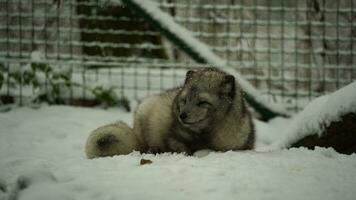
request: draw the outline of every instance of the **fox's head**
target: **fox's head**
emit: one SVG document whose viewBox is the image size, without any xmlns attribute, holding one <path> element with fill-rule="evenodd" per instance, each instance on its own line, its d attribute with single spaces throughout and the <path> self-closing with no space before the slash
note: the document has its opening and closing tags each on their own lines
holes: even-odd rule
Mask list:
<svg viewBox="0 0 356 200">
<path fill-rule="evenodd" d="M 225 73 L 216 69 L 207 68 L 207 69 L 187 72 L 185 82 L 183 87 L 175 99 L 174 110 L 174 114 L 178 121 L 185 127 L 196 132 L 202 131 L 209 128 L 209 126 L 218 120 L 221 120 L 228 111 L 236 94 L 236 85 L 234 76 Z"/>
</svg>

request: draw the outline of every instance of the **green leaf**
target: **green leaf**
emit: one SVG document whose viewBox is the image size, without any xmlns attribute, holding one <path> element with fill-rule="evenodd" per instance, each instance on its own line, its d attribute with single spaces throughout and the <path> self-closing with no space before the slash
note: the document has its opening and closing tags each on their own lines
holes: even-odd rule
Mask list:
<svg viewBox="0 0 356 200">
<path fill-rule="evenodd" d="M 118 103 L 119 105 L 120 106 L 124 108 L 127 112 L 130 112 L 131 111 L 130 102 L 125 96 L 124 96 L 120 98 Z"/>
<path fill-rule="evenodd" d="M 23 74 L 23 84 L 26 85 L 33 84 L 34 82 L 38 82 L 34 72 L 32 71 L 25 71 Z"/>
<path fill-rule="evenodd" d="M 5 72 L 6 68 L 5 70 L 5 64 L 4 63 L 0 63 L 0 70 L 1 72 Z"/>
<path fill-rule="evenodd" d="M 116 94 L 113 89 L 114 88 L 104 89 L 103 87 L 99 86 L 95 88 L 92 91 L 97 101 L 98 101 L 105 106 L 114 106 L 118 104 L 118 99 Z"/>
<path fill-rule="evenodd" d="M 52 72 L 52 67 L 49 65 L 45 63 L 31 63 L 31 67 L 33 70 L 34 71 L 41 71 L 47 74 L 50 74 L 48 73 Z"/>
<path fill-rule="evenodd" d="M 1 90 L 4 80 L 4 78 L 2 73 L 0 73 L 0 88 Z"/>
<path fill-rule="evenodd" d="M 9 73 L 9 78 L 13 78 L 17 83 L 18 84 L 22 84 L 22 77 L 20 72 L 11 72 L 13 73 Z"/>
</svg>

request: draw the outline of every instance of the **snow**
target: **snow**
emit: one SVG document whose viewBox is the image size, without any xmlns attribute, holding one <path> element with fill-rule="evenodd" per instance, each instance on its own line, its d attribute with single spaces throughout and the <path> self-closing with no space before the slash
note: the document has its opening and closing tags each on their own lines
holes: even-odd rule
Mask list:
<svg viewBox="0 0 356 200">
<path fill-rule="evenodd" d="M 351 112 L 356 113 L 356 81 L 340 89 L 333 93 L 328 95 L 322 96 L 314 100 L 305 107 L 303 111 L 294 116 L 291 123 L 283 123 L 287 120 L 281 119 L 274 119 L 279 121 L 279 130 L 276 135 L 280 138 L 276 141 L 271 145 L 265 148 L 267 149 L 262 148 L 262 150 L 273 150 L 288 147 L 299 140 L 312 133 L 317 134 L 321 136 L 324 130 L 329 126 L 331 122 L 340 120 L 342 116 Z"/>
<path fill-rule="evenodd" d="M 34 50 L 36 51 L 31 52 L 30 59 L 32 62 L 41 62 L 45 61 L 45 56 L 43 52 L 38 50 Z"/>
<path fill-rule="evenodd" d="M 283 106 L 269 101 L 253 86 L 243 77 L 235 70 L 230 66 L 227 65 L 227 62 L 215 54 L 210 48 L 210 47 L 200 41 L 194 37 L 192 33 L 185 28 L 181 26 L 175 22 L 173 17 L 159 9 L 156 3 L 148 0 L 143 1 L 141 0 L 124 0 L 129 1 L 140 7 L 142 9 L 156 21 L 162 26 L 168 30 L 170 34 L 172 34 L 181 41 L 184 41 L 184 45 L 185 44 L 196 53 L 198 53 L 200 58 L 207 61 L 207 63 L 224 71 L 235 76 L 235 77 L 243 89 L 249 96 L 253 97 L 256 102 L 270 109 L 270 110 L 282 115 L 289 116 L 288 112 L 286 110 Z M 122 3 L 118 0 L 112 0 L 112 2 L 116 4 L 117 2 Z"/>
<path fill-rule="evenodd" d="M 274 199 L 354 199 L 356 192 L 353 188 L 356 184 L 356 154 L 350 155 L 343 155 L 336 152 L 332 149 L 317 148 L 313 151 L 302 148 L 267 152 L 248 151 L 223 153 L 203 151 L 191 157 L 180 154 L 172 154 L 168 153 L 157 155 L 133 153 L 123 156 L 108 157 L 89 160 L 85 158 L 84 147 L 87 137 L 91 131 L 98 127 L 118 120 L 122 120 L 132 125 L 133 114 L 117 109 L 102 110 L 64 106 L 49 106 L 43 105 L 38 109 L 33 109 L 26 107 L 15 108 L 6 113 L 0 113 L 0 200 L 12 199 L 27 200 L 52 199 L 86 199 L 193 199 Z M 256 121 L 258 136 L 258 146 L 267 146 L 274 141 L 275 132 L 285 121 L 278 119 L 268 123 Z M 152 164 L 139 165 L 141 158 L 152 160 Z M 334 101 L 331 94 L 328 101 Z"/>
</svg>

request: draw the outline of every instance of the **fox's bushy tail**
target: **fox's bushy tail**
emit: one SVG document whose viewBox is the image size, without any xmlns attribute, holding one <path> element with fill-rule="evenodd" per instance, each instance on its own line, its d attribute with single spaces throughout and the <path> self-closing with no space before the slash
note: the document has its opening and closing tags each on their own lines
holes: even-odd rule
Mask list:
<svg viewBox="0 0 356 200">
<path fill-rule="evenodd" d="M 121 121 L 115 123 L 103 126 L 98 128 L 91 133 L 88 138 L 86 143 L 85 150 L 87 158 L 93 159 L 92 158 L 108 156 L 121 155 L 125 155 L 130 153 L 136 150 L 140 150 L 139 142 L 137 137 L 134 133 L 132 128 L 125 123 Z"/>
</svg>

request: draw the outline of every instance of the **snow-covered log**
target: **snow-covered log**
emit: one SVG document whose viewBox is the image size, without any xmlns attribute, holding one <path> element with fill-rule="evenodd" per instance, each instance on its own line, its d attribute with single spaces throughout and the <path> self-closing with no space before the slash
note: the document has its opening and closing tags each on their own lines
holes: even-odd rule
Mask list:
<svg viewBox="0 0 356 200">
<path fill-rule="evenodd" d="M 201 63 L 206 63 L 219 68 L 222 70 L 234 75 L 245 92 L 247 96 L 247 100 L 252 107 L 258 112 L 260 113 L 263 120 L 268 120 L 277 116 L 289 116 L 288 112 L 282 107 L 271 102 L 268 102 L 266 98 L 263 97 L 261 93 L 230 66 L 226 62 L 226 61 L 217 56 L 208 46 L 197 39 L 186 29 L 175 22 L 173 18 L 168 14 L 160 10 L 156 4 L 149 0 L 141 1 L 143 0 L 122 0 L 123 3 L 135 11 L 164 34 L 167 38 L 195 60 Z M 117 0 L 112 0 L 113 3 L 122 2 Z"/>
<path fill-rule="evenodd" d="M 332 121 L 329 126 L 326 127 L 321 136 L 315 133 L 300 140 L 291 146 L 294 147 L 306 147 L 313 150 L 316 146 L 323 147 L 330 147 L 334 148 L 337 152 L 342 153 L 349 154 L 356 153 L 356 113 L 349 113 L 341 116 L 340 120 Z"/>
<path fill-rule="evenodd" d="M 280 134 L 280 139 L 270 146 L 268 150 L 281 149 L 287 147 L 298 147 L 302 146 L 310 148 L 314 148 L 315 146 L 332 147 L 341 153 L 351 153 L 356 152 L 356 80 L 354 82 L 339 90 L 331 94 L 319 97 L 313 101 L 300 113 L 293 118 L 290 125 L 284 128 L 286 131 L 282 134 Z"/>
</svg>

